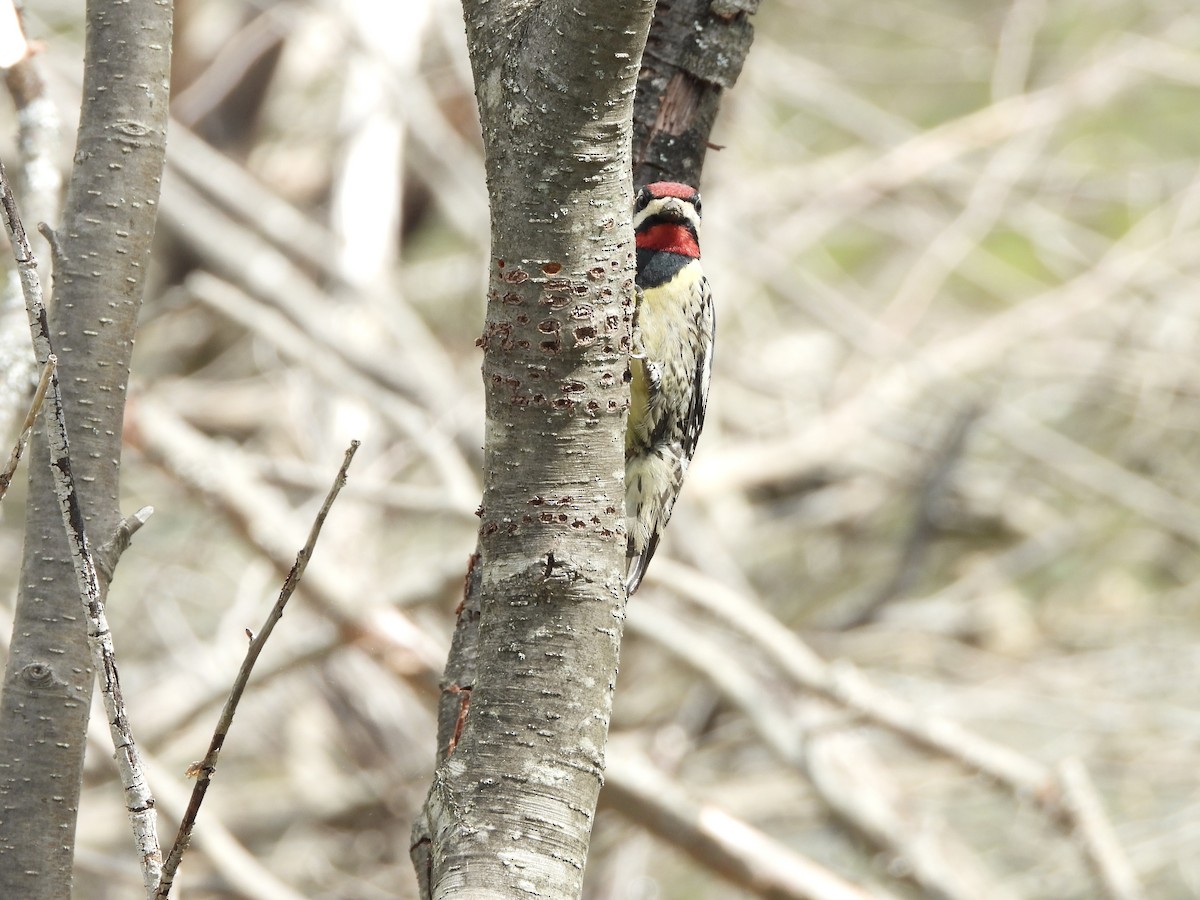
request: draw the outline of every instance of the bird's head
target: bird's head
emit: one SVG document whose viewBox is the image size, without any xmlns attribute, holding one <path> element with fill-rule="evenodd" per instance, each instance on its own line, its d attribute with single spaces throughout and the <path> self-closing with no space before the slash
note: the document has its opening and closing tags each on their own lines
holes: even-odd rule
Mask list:
<svg viewBox="0 0 1200 900">
<path fill-rule="evenodd" d="M 698 235 L 701 203 L 699 192 L 691 186 L 674 182 L 656 182 L 642 187 L 635 201 L 633 221 L 637 247 L 643 250 L 666 251 L 694 257 L 699 257 Z"/>
<path fill-rule="evenodd" d="M 700 220 L 701 201 L 699 192 L 691 186 L 675 182 L 654 182 L 643 187 L 636 198 L 634 210 L 634 225 L 635 229 L 649 220 L 657 218 L 663 221 L 690 224 L 694 229 L 698 227 Z"/>
</svg>

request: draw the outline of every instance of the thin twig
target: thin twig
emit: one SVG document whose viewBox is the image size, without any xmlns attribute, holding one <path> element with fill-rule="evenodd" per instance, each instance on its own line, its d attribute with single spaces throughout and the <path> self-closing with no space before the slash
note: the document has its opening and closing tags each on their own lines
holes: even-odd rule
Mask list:
<svg viewBox="0 0 1200 900">
<path fill-rule="evenodd" d="M 44 59 L 25 33 L 22 4 L 19 0 L 4 0 L 0 6 L 5 21 L 0 26 L 0 67 L 15 115 L 17 160 L 13 174 L 16 193 L 21 197 L 26 216 L 33 223 L 58 220 L 63 176 L 58 153 L 61 148 L 59 110 L 47 86 Z M 0 433 L 6 433 L 18 419 L 23 403 L 37 370 L 35 361 L 29 354 L 21 288 L 16 277 L 5 277 L 0 288 L 0 401 Z"/>
<path fill-rule="evenodd" d="M 37 388 L 22 426 L 21 432 L 4 469 L 0 474 L 0 501 L 5 496 L 30 436 L 33 425 L 40 410 L 57 364 L 57 358 L 52 354 L 43 367 Z"/>
<path fill-rule="evenodd" d="M 178 417 L 172 408 L 147 396 L 142 397 L 133 413 L 133 429 L 141 450 L 175 479 L 213 505 L 262 557 L 270 561 L 282 575 L 289 570 L 299 535 L 293 535 L 295 512 L 279 491 L 268 488 L 255 474 L 244 453 L 235 446 L 209 438 Z M 413 682 L 421 691 L 436 691 L 441 662 L 445 657 L 445 643 L 399 610 L 372 610 L 364 614 L 354 590 L 348 586 L 343 572 L 316 561 L 307 573 L 303 587 L 309 604 L 335 625 L 347 643 L 361 643 L 391 671 Z M 409 597 L 442 590 L 447 583 L 461 579 L 461 555 L 445 554 L 437 570 L 413 579 L 415 590 Z"/>
<path fill-rule="evenodd" d="M 936 508 L 945 496 L 950 478 L 964 451 L 967 438 L 983 411 L 981 404 L 972 403 L 957 411 L 945 435 L 935 449 L 917 491 L 916 503 L 909 527 L 902 543 L 897 564 L 887 579 L 875 589 L 867 602 L 846 620 L 837 624 L 838 629 L 845 630 L 861 627 L 873 621 L 885 606 L 911 589 L 928 557 L 932 538 L 936 528 Z"/>
<path fill-rule="evenodd" d="M 313 552 L 322 527 L 335 499 L 346 481 L 347 471 L 360 444 L 355 439 L 349 446 L 333 483 L 312 525 L 308 537 L 284 583 L 275 604 L 257 635 L 252 635 L 248 649 L 217 724 L 204 759 L 196 766 L 197 780 L 173 846 L 166 860 L 155 896 L 156 900 L 166 900 L 182 857 L 188 846 L 198 813 L 215 770 L 217 761 L 255 663 L 302 577 Z"/>
</svg>

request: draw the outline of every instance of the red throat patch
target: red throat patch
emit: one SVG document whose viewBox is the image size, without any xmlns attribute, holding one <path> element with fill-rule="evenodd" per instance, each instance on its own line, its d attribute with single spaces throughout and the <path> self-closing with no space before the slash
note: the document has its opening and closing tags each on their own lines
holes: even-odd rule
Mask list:
<svg viewBox="0 0 1200 900">
<path fill-rule="evenodd" d="M 654 225 L 636 233 L 636 247 L 640 250 L 673 253 L 697 259 L 701 256 L 698 243 L 692 232 L 685 226 L 669 223 L 663 223 Z"/>
</svg>

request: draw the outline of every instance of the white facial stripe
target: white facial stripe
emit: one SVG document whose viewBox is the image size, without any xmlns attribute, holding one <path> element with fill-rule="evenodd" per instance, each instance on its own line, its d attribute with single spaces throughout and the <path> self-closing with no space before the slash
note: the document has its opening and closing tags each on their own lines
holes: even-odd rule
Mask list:
<svg viewBox="0 0 1200 900">
<path fill-rule="evenodd" d="M 698 230 L 700 222 L 700 217 L 692 204 L 674 197 L 652 199 L 645 208 L 635 213 L 633 220 L 635 230 L 644 222 L 651 217 L 663 214 L 664 210 L 669 208 L 682 215 Z"/>
</svg>

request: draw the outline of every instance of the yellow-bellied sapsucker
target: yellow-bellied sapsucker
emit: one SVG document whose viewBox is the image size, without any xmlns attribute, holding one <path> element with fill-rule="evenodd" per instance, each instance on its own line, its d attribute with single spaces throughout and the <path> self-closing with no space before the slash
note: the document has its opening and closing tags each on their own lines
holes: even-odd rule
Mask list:
<svg viewBox="0 0 1200 900">
<path fill-rule="evenodd" d="M 636 239 L 638 300 L 633 319 L 633 351 L 631 355 L 631 402 L 625 441 L 625 497 L 628 538 L 626 584 L 629 595 L 637 589 L 670 518 L 704 423 L 710 378 L 715 325 L 714 306 L 708 282 L 701 268 L 698 235 L 701 203 L 699 193 L 688 185 L 659 181 L 642 188 L 636 200 L 633 221 Z"/>
</svg>

